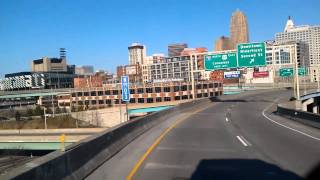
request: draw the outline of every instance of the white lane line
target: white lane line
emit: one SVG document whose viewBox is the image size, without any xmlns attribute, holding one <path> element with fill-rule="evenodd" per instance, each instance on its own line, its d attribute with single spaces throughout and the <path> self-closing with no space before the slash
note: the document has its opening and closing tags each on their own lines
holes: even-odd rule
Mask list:
<svg viewBox="0 0 320 180">
<path fill-rule="evenodd" d="M 229 121 L 227 117 L 226 118 L 227 123 Z"/>
<path fill-rule="evenodd" d="M 249 146 L 248 145 L 240 136 L 236 136 L 241 143 L 245 146 Z"/>
<path fill-rule="evenodd" d="M 148 162 L 147 164 L 146 162 L 145 169 L 190 169 L 194 167 L 192 165 L 172 164 L 168 164 L 160 163 L 152 162 Z"/>
<path fill-rule="evenodd" d="M 262 113 L 263 116 L 270 121 L 278 125 L 291 130 L 306 136 L 316 140 L 320 141 L 320 138 L 318 138 L 303 132 L 287 126 L 273 120 L 267 116 L 265 115 L 265 111 L 270 108 L 273 104 L 270 105 L 263 110 Z"/>
<path fill-rule="evenodd" d="M 242 140 L 243 139 L 249 147 L 250 145 L 251 147 L 251 143 L 242 136 L 240 136 Z"/>
</svg>

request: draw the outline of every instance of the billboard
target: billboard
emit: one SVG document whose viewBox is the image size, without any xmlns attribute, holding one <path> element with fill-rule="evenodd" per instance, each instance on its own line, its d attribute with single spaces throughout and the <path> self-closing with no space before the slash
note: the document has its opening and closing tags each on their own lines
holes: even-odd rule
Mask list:
<svg viewBox="0 0 320 180">
<path fill-rule="evenodd" d="M 253 77 L 256 78 L 262 78 L 269 77 L 269 72 L 267 71 L 263 71 L 259 72 L 253 72 Z"/>
<path fill-rule="evenodd" d="M 240 71 L 230 71 L 228 72 L 224 72 L 224 78 L 228 79 L 233 78 L 240 78 Z"/>
</svg>

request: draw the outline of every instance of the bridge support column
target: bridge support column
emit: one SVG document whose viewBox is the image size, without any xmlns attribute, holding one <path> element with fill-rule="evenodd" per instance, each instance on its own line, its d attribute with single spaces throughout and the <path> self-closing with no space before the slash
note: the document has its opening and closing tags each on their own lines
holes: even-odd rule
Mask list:
<svg viewBox="0 0 320 180">
<path fill-rule="evenodd" d="M 314 104 L 312 108 L 314 114 L 315 112 L 317 115 L 318 111 L 318 105 L 316 104 Z"/>
<path fill-rule="evenodd" d="M 319 99 L 318 98 L 314 98 L 314 100 L 312 108 L 312 112 L 318 114 L 319 112 Z"/>
<path fill-rule="evenodd" d="M 311 98 L 307 100 L 302 103 L 302 109 L 303 111 L 307 111 L 307 106 L 312 103 L 314 103 L 314 98 Z"/>
<path fill-rule="evenodd" d="M 43 97 L 41 96 L 39 96 L 37 103 L 38 105 L 42 106 L 43 104 Z"/>
</svg>

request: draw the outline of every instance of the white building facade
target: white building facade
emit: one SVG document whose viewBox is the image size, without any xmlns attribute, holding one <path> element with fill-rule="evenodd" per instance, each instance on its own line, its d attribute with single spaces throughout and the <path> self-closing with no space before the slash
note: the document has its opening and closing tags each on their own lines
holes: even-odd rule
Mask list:
<svg viewBox="0 0 320 180">
<path fill-rule="evenodd" d="M 146 58 L 146 46 L 143 45 L 138 43 L 133 43 L 128 47 L 129 55 L 129 65 L 134 65 L 139 64 L 141 65 L 147 63 L 144 61 L 148 60 Z"/>
<path fill-rule="evenodd" d="M 312 82 L 320 80 L 319 76 L 320 72 L 320 27 L 319 25 L 315 26 L 307 26 L 309 25 L 301 26 L 294 26 L 294 24 L 291 18 L 289 16 L 284 32 L 278 33 L 275 35 L 275 39 L 277 43 L 278 43 L 295 40 L 293 41 L 300 41 L 304 43 L 308 46 L 310 69 L 310 73 L 311 79 Z"/>
<path fill-rule="evenodd" d="M 284 43 L 268 42 L 266 44 L 266 67 L 248 68 L 247 67 L 246 72 L 243 76 L 246 83 L 286 83 L 284 82 L 290 83 L 293 81 L 293 77 L 280 77 L 280 68 L 294 68 L 296 63 L 298 67 L 305 67 L 308 71 L 309 64 L 308 53 L 308 49 L 306 44 L 300 41 L 288 41 Z M 302 79 L 310 80 L 308 75 Z"/>
</svg>

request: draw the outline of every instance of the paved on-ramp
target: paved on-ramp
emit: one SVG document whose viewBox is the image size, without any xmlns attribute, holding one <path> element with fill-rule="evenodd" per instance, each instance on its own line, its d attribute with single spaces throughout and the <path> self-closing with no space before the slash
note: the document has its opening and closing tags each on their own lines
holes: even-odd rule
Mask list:
<svg viewBox="0 0 320 180">
<path fill-rule="evenodd" d="M 203 104 L 187 112 L 177 112 L 170 118 L 140 136 L 89 175 L 86 179 L 137 179 L 141 180 L 174 179 L 178 180 L 193 179 L 302 179 L 320 160 L 320 131 L 315 129 L 272 114 L 275 102 L 288 99 L 292 92 L 281 90 L 270 90 L 250 92 L 236 95 L 224 96 L 216 99 L 212 102 Z"/>
</svg>

